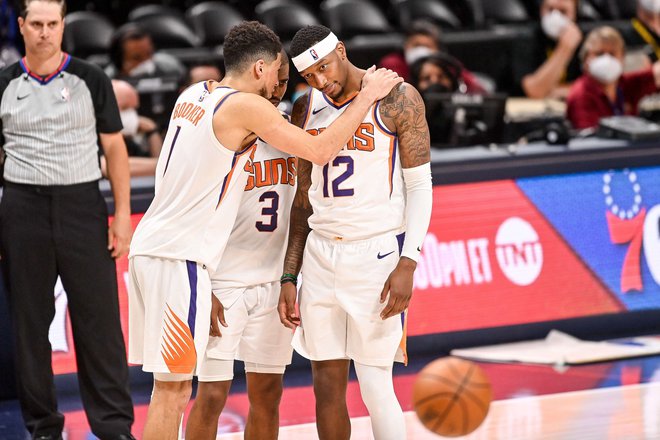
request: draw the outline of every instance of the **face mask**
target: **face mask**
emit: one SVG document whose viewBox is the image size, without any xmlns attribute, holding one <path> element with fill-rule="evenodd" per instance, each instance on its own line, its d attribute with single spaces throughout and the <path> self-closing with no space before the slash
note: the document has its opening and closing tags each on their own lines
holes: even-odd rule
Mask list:
<svg viewBox="0 0 660 440">
<path fill-rule="evenodd" d="M 134 77 L 140 76 L 153 75 L 156 71 L 156 67 L 155 62 L 151 59 L 149 59 L 144 61 L 135 67 L 129 72 L 129 76 Z"/>
<path fill-rule="evenodd" d="M 623 69 L 622 63 L 616 58 L 608 54 L 604 54 L 591 60 L 588 67 L 589 74 L 603 84 L 610 84 L 618 80 L 622 73 Z"/>
<path fill-rule="evenodd" d="M 139 121 L 139 117 L 137 111 L 134 109 L 126 109 L 121 111 L 120 112 L 120 116 L 123 127 L 121 133 L 127 136 L 132 136 L 136 135 L 138 131 Z"/>
<path fill-rule="evenodd" d="M 649 12 L 656 13 L 660 13 L 660 0 L 639 0 L 639 5 L 645 10 Z"/>
<path fill-rule="evenodd" d="M 430 55 L 436 52 L 427 47 L 423 46 L 417 46 L 412 48 L 405 50 L 404 55 L 405 60 L 408 65 L 412 65 L 416 61 L 420 59 Z"/>
<path fill-rule="evenodd" d="M 435 83 L 430 85 L 422 92 L 425 93 L 449 93 L 455 91 L 443 84 L 439 83 Z"/>
<path fill-rule="evenodd" d="M 549 13 L 544 15 L 541 19 L 541 26 L 545 34 L 550 38 L 554 40 L 557 40 L 563 30 L 568 24 L 571 20 L 563 14 L 559 10 L 554 10 Z"/>
</svg>

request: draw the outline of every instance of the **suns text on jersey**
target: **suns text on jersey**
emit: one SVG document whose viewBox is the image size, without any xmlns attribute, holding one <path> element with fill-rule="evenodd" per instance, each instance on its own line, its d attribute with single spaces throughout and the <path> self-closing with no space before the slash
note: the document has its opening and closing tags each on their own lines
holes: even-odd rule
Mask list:
<svg viewBox="0 0 660 440">
<path fill-rule="evenodd" d="M 295 157 L 277 158 L 260 161 L 248 161 L 243 169 L 248 173 L 248 178 L 245 191 L 249 191 L 255 188 L 273 186 L 278 184 L 294 186 L 296 182 L 296 177 L 297 161 Z"/>
<path fill-rule="evenodd" d="M 348 142 L 345 148 L 347 150 L 355 150 L 369 152 L 374 151 L 375 147 L 374 126 L 372 123 L 363 122 L 359 126 L 355 133 Z M 313 135 L 317 135 L 325 130 L 325 128 L 319 128 L 317 129 L 308 129 L 307 132 Z"/>
</svg>

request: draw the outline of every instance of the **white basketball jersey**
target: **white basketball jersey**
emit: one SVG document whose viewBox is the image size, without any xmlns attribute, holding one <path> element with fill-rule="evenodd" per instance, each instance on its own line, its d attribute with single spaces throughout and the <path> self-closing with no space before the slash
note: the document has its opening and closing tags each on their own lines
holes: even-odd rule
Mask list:
<svg viewBox="0 0 660 440">
<path fill-rule="evenodd" d="M 373 105 L 354 135 L 334 159 L 324 166 L 313 165 L 309 197 L 314 213 L 308 220 L 311 228 L 326 237 L 353 240 L 367 239 L 391 231 L 402 231 L 405 225 L 405 192 L 399 156 L 397 135 L 386 128 L 379 115 L 379 101 Z M 351 102 L 353 97 L 342 103 L 336 103 L 317 89 L 312 89 L 305 129 L 312 134 L 317 134 L 331 124 Z"/>
<path fill-rule="evenodd" d="M 215 136 L 212 123 L 214 112 L 237 91 L 222 86 L 209 93 L 206 81 L 190 87 L 179 96 L 174 108 L 156 170 L 154 199 L 136 229 L 131 245 L 130 256 L 143 255 L 173 259 L 194 261 L 215 269 L 219 261 L 234 223 L 247 177 L 243 170 L 253 154 L 256 147 L 254 143 L 241 151 L 235 152 L 224 147 Z"/>
<path fill-rule="evenodd" d="M 213 288 L 236 288 L 268 283 L 279 280 L 282 270 L 289 228 L 289 215 L 296 188 L 297 159 L 276 149 L 259 139 L 253 161 L 245 164 L 245 170 L 248 177 L 235 225 L 213 281 Z"/>
</svg>

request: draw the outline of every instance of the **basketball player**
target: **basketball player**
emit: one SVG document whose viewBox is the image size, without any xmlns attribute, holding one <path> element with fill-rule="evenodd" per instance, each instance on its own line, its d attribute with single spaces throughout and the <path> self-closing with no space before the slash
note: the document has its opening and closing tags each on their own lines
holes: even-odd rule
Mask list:
<svg viewBox="0 0 660 440">
<path fill-rule="evenodd" d="M 400 343 L 404 334 L 401 314 L 406 310 L 412 293 L 413 274 L 430 219 L 432 200 L 429 135 L 422 98 L 412 86 L 404 83 L 393 88 L 388 96 L 374 104 L 351 139 L 330 163 L 323 165 L 299 160 L 298 187 L 292 210 L 289 242 L 285 260 L 279 309 L 282 324 L 295 330 L 293 345 L 298 352 L 312 361 L 318 435 L 320 439 L 349 439 L 350 423 L 345 399 L 350 359 L 354 361 L 362 397 L 370 415 L 375 439 L 401 440 L 406 437 L 404 418 L 393 388 L 392 371 L 394 359 L 404 361 Z M 297 101 L 293 110 L 293 122 L 311 133 L 321 135 L 361 94 L 359 85 L 366 72 L 349 63 L 344 46 L 327 27 L 316 25 L 301 29 L 294 37 L 291 48 L 294 65 L 313 90 Z M 300 316 L 295 312 L 296 276 L 302 265 L 304 278 L 300 293 Z"/>
<path fill-rule="evenodd" d="M 243 22 L 229 31 L 224 44 L 226 76 L 221 83 L 210 81 L 195 84 L 183 92 L 175 104 L 165 141 L 156 170 L 155 193 L 153 201 L 136 230 L 130 252 L 129 303 L 129 360 L 154 373 L 155 384 L 142 438 L 163 440 L 176 439 L 182 414 L 190 396 L 192 375 L 196 373 L 199 360 L 197 354 L 205 351 L 211 326 L 219 333 L 217 319 L 211 320 L 211 282 L 233 225 L 247 179 L 244 169 L 254 155 L 256 136 L 290 153 L 323 164 L 333 157 L 355 129 L 372 103 L 400 80 L 392 72 L 382 71 L 371 72 L 366 79 L 361 100 L 353 103 L 344 118 L 332 125 L 321 139 L 309 135 L 286 121 L 268 101 L 277 83 L 277 73 L 281 63 L 281 42 L 271 30 L 257 22 Z"/>
<path fill-rule="evenodd" d="M 282 392 L 282 379 L 285 368 L 291 361 L 292 353 L 291 340 L 293 333 L 280 324 L 277 308 L 279 293 L 279 278 L 282 268 L 288 232 L 290 207 L 295 193 L 296 158 L 275 149 L 259 139 L 253 162 L 246 167 L 248 179 L 239 209 L 237 218 L 218 268 L 219 279 L 213 282 L 213 291 L 222 305 L 222 320 L 229 324 L 220 337 L 212 336 L 198 374 L 198 385 L 196 397 L 186 428 L 187 438 L 215 440 L 217 433 L 218 419 L 225 404 L 233 376 L 233 360 L 244 360 L 250 406 L 245 432 L 245 439 L 265 440 L 277 438 L 279 426 L 279 404 Z M 286 91 L 289 75 L 289 58 L 282 50 L 282 62 L 278 74 L 278 83 L 270 100 L 277 108 Z"/>
</svg>

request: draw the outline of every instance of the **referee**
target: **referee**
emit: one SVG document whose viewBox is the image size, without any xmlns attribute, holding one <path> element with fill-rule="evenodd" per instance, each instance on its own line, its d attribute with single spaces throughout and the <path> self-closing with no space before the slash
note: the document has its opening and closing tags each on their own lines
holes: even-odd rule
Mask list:
<svg viewBox="0 0 660 440">
<path fill-rule="evenodd" d="M 110 81 L 99 68 L 61 52 L 66 5 L 64 0 L 23 0 L 18 24 L 25 43 L 26 57 L 0 72 L 0 144 L 5 152 L 4 191 L 0 207 L 0 251 L 13 327 L 19 400 L 26 426 L 35 440 L 61 439 L 65 418 L 57 409 L 48 330 L 55 313 L 53 288 L 59 274 L 66 291 L 75 344 L 81 397 L 93 433 L 102 440 L 132 439 L 133 408 L 128 388 L 128 372 L 124 341 L 120 326 L 115 259 L 127 253 L 131 236 L 130 213 L 130 183 L 126 148 L 120 132 L 122 125 Z M 115 219 L 108 228 L 106 205 L 97 185 L 100 178 L 98 147 L 99 138 L 105 155 L 115 203 Z"/>
</svg>

